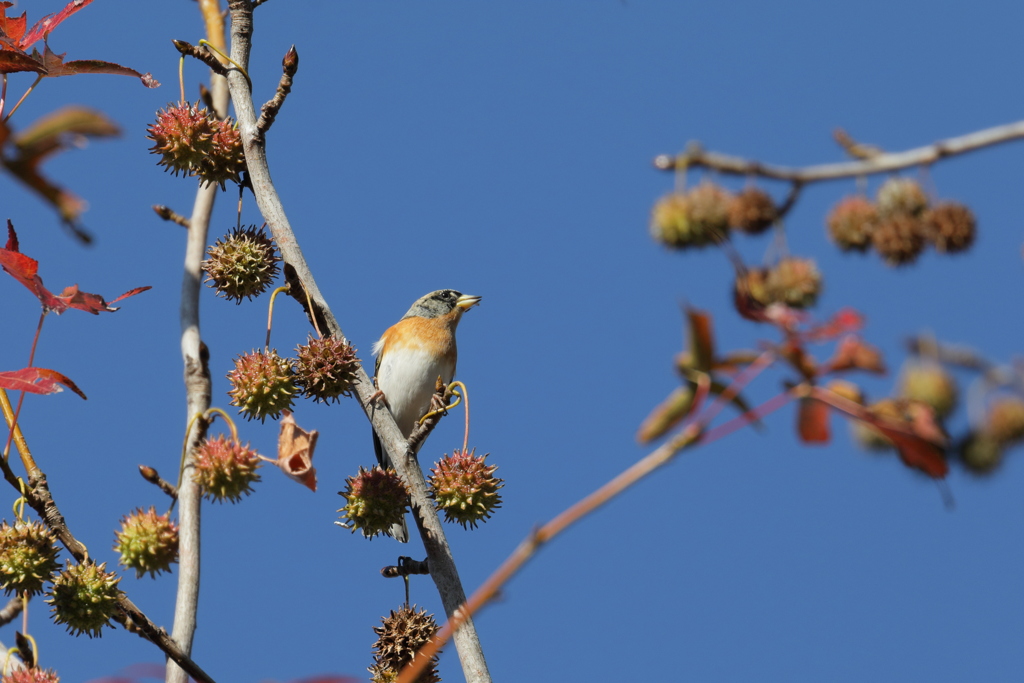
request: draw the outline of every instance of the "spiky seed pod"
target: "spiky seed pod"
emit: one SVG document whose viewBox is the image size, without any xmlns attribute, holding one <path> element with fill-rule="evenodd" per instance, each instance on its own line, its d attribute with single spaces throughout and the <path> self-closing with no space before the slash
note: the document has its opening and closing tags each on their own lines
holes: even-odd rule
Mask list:
<svg viewBox="0 0 1024 683">
<path fill-rule="evenodd" d="M 116 532 L 114 548 L 120 555 L 119 563 L 126 568 L 135 570 L 139 579 L 148 571 L 154 579 L 159 572 L 170 571 L 170 565 L 178 561 L 178 550 L 179 546 L 178 525 L 169 518 L 169 514 L 158 515 L 152 506 L 147 512 L 139 509 L 121 519 L 121 530 Z"/>
<path fill-rule="evenodd" d="M 894 177 L 886 180 L 878 190 L 877 203 L 879 211 L 883 218 L 903 214 L 914 216 L 918 216 L 928 207 L 928 197 L 917 181 L 909 178 Z"/>
<path fill-rule="evenodd" d="M 53 578 L 53 589 L 45 601 L 51 605 L 55 622 L 67 625 L 67 630 L 75 635 L 85 634 L 90 637 L 101 636 L 103 627 L 109 624 L 117 609 L 117 603 L 124 593 L 117 587 L 121 578 L 112 572 L 106 572 L 105 563 L 98 565 L 91 561 L 73 565 L 68 561 L 67 566 Z"/>
<path fill-rule="evenodd" d="M 243 298 L 250 299 L 264 293 L 278 275 L 280 261 L 273 240 L 259 227 L 253 225 L 246 229 L 236 228 L 207 249 L 208 259 L 202 262 L 201 267 L 207 275 L 206 284 L 216 289 L 219 295 L 240 305 Z"/>
<path fill-rule="evenodd" d="M 30 668 L 15 670 L 0 678 L 0 683 L 59 683 L 60 679 L 58 675 L 51 669 Z"/>
<path fill-rule="evenodd" d="M 806 308 L 814 305 L 822 287 L 822 277 L 813 260 L 795 257 L 784 257 L 768 270 L 765 282 L 771 301 L 782 303 L 793 308 Z"/>
<path fill-rule="evenodd" d="M 158 112 L 156 122 L 149 126 L 147 138 L 154 142 L 151 153 L 162 155 L 158 164 L 177 175 L 182 172 L 185 176 L 198 176 L 207 184 L 218 183 L 223 190 L 226 181 L 240 182 L 240 176 L 246 167 L 240 134 L 230 119 L 219 120 L 205 108 L 200 109 L 198 104 L 178 102 Z"/>
<path fill-rule="evenodd" d="M 688 193 L 688 197 L 690 204 L 690 217 L 698 232 L 708 235 L 709 241 L 717 242 L 728 237 L 729 219 L 729 208 L 732 201 L 732 195 L 728 191 L 712 182 L 704 181 L 699 184 Z"/>
<path fill-rule="evenodd" d="M 339 396 L 350 396 L 352 388 L 356 380 L 359 360 L 356 356 L 356 350 L 342 339 L 331 337 L 318 339 L 310 338 L 307 344 L 296 347 L 295 381 L 306 397 L 312 398 L 317 402 L 339 401 Z"/>
<path fill-rule="evenodd" d="M 900 397 L 919 401 L 931 407 L 938 418 L 944 418 L 950 414 L 956 406 L 958 391 L 954 378 L 937 362 L 925 360 L 918 360 L 905 363 L 900 375 L 898 392 Z"/>
<path fill-rule="evenodd" d="M 358 474 L 346 479 L 346 490 L 338 493 L 346 499 L 346 505 L 338 511 L 346 521 L 345 526 L 353 531 L 359 529 L 366 538 L 372 538 L 377 535 L 388 531 L 392 525 L 400 524 L 409 504 L 409 494 L 404 484 L 396 472 L 392 468 L 382 469 L 379 465 L 367 470 L 360 466 Z"/>
<path fill-rule="evenodd" d="M 1001 444 L 1012 444 L 1024 439 L 1024 400 L 1016 396 L 1004 396 L 996 399 L 990 403 L 986 417 L 985 431 Z"/>
<path fill-rule="evenodd" d="M 444 512 L 446 522 L 458 522 L 464 527 L 476 527 L 477 523 L 487 521 L 494 509 L 500 507 L 501 498 L 497 491 L 503 487 L 503 480 L 494 476 L 497 466 L 486 464 L 486 455 L 476 457 L 473 450 L 467 453 L 456 449 L 452 454 L 441 459 L 435 466 L 429 479 L 431 494 L 438 509 Z"/>
<path fill-rule="evenodd" d="M 431 639 L 438 630 L 438 626 L 432 615 L 428 615 L 424 609 L 417 610 L 416 606 L 403 605 L 398 611 L 391 611 L 390 615 L 382 619 L 382 625 L 373 629 L 378 638 L 373 647 L 375 664 L 369 670 L 373 676 L 372 681 L 388 682 L 394 680 L 393 676 L 412 660 L 416 652 Z M 437 657 L 435 656 L 417 679 L 417 683 L 437 683 L 441 680 L 437 671 Z"/>
<path fill-rule="evenodd" d="M 228 501 L 234 503 L 252 492 L 252 484 L 261 480 L 258 470 L 262 462 L 255 450 L 222 434 L 212 439 L 208 438 L 194 451 L 194 480 L 202 489 L 204 497 L 216 502 Z"/>
<path fill-rule="evenodd" d="M 275 349 L 268 352 L 255 350 L 248 354 L 244 354 L 235 359 L 235 369 L 227 375 L 232 387 L 228 393 L 232 397 L 231 404 L 240 407 L 240 412 L 248 419 L 258 418 L 262 423 L 268 417 L 276 419 L 283 410 L 291 409 L 297 389 L 294 382 L 294 375 L 291 361 L 280 357 Z"/>
<path fill-rule="evenodd" d="M 728 237 L 728 210 L 732 195 L 712 183 L 704 182 L 685 194 L 674 192 L 662 197 L 653 207 L 650 230 L 653 238 L 668 248 L 679 249 L 704 246 L 717 243 Z"/>
<path fill-rule="evenodd" d="M 878 211 L 875 205 L 865 197 L 859 195 L 844 197 L 831 211 L 826 219 L 829 235 L 840 249 L 846 251 L 852 250 L 865 251 L 871 246 L 871 236 L 878 219 Z"/>
<path fill-rule="evenodd" d="M 1003 444 L 986 432 L 972 432 L 960 445 L 959 452 L 962 461 L 967 469 L 976 474 L 988 474 L 994 471 L 1002 462 L 1004 448 Z"/>
<path fill-rule="evenodd" d="M 944 253 L 955 253 L 967 250 L 973 243 L 976 233 L 976 221 L 972 211 L 965 205 L 954 202 L 944 202 L 924 213 L 923 219 L 925 223 L 927 238 L 935 247 L 937 251 Z"/>
<path fill-rule="evenodd" d="M 770 195 L 761 189 L 754 187 L 747 187 L 734 197 L 728 207 L 728 214 L 729 224 L 734 228 L 748 234 L 759 234 L 770 228 L 778 216 L 778 209 Z"/>
<path fill-rule="evenodd" d="M 889 265 L 895 266 L 913 262 L 925 248 L 925 229 L 923 223 L 917 218 L 908 214 L 897 214 L 879 222 L 872 233 L 872 243 L 875 249 Z"/>
<path fill-rule="evenodd" d="M 5 520 L 0 527 L 0 583 L 7 594 L 15 592 L 34 594 L 41 592 L 44 583 L 54 571 L 59 569 L 57 558 L 59 552 L 52 532 L 40 522 L 20 523 L 10 526 Z"/>
<path fill-rule="evenodd" d="M 689 214 L 689 201 L 683 193 L 672 192 L 659 199 L 655 204 L 652 210 L 650 229 L 651 236 L 657 242 L 671 249 L 683 249 L 693 246 L 703 246 L 707 241 L 700 236 L 694 234 Z"/>
<path fill-rule="evenodd" d="M 892 449 L 894 445 L 892 441 L 873 425 L 861 420 L 851 420 L 851 432 L 859 445 L 870 451 L 880 452 Z M 905 414 L 898 400 L 887 398 L 878 401 L 868 406 L 868 410 L 876 417 L 895 422 L 902 422 L 906 420 Z"/>
</svg>

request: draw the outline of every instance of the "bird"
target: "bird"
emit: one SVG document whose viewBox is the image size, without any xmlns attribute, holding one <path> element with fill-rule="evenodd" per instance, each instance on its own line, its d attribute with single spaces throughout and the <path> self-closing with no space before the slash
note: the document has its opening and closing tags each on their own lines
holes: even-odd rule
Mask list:
<svg viewBox="0 0 1024 683">
<path fill-rule="evenodd" d="M 405 315 L 395 324 L 386 330 L 372 348 L 375 357 L 375 382 L 400 431 L 407 439 L 420 419 L 429 410 L 438 378 L 446 385 L 454 379 L 457 361 L 456 330 L 464 312 L 480 302 L 481 296 L 467 295 L 450 288 L 431 292 L 416 300 Z M 390 467 L 388 457 L 375 430 L 373 434 L 375 452 L 379 464 L 384 468 Z M 389 533 L 401 542 L 408 542 L 408 531 L 404 519 L 401 524 L 394 525 Z"/>
</svg>

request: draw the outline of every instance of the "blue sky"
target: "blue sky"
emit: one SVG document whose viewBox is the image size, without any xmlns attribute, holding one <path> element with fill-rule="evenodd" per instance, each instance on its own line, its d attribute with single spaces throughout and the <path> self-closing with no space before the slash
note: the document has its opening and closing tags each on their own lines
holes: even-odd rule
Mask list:
<svg viewBox="0 0 1024 683">
<path fill-rule="evenodd" d="M 274 179 L 321 289 L 365 361 L 374 340 L 422 294 L 446 286 L 485 297 L 461 325 L 459 376 L 469 386 L 473 412 L 471 444 L 501 468 L 504 504 L 492 520 L 472 533 L 451 526 L 450 538 L 467 590 L 477 587 L 525 535 L 647 453 L 632 437 L 646 413 L 677 384 L 671 362 L 681 343 L 680 301 L 712 311 L 721 348 L 750 348 L 773 331 L 739 319 L 730 306 L 731 271 L 722 253 L 664 253 L 646 236 L 650 206 L 673 182 L 650 162 L 697 139 L 708 148 L 793 166 L 840 160 L 830 132 L 839 125 L 859 139 L 896 151 L 1021 118 L 1022 8 L 1016 3 L 623 2 L 377 3 L 272 0 L 258 9 L 251 74 L 259 103 L 272 95 L 285 51 L 295 43 L 301 59 L 294 89 L 269 136 L 268 152 Z M 795 440 L 790 407 L 769 417 L 765 434 L 747 430 L 685 455 L 545 548 L 476 621 L 495 680 L 1017 681 L 1023 668 L 1024 468 L 1015 452 L 994 476 L 978 479 L 956 468 L 947 480 L 958 505 L 947 511 L 934 484 L 887 457 L 858 452 L 837 419 L 833 445 L 808 449 Z M 157 109 L 178 98 L 175 38 L 198 42 L 202 30 L 195 5 L 98 0 L 54 31 L 49 45 L 71 59 L 100 58 L 154 73 L 164 86 L 148 91 L 128 77 L 86 76 L 45 81 L 12 120 L 17 128 L 67 102 L 102 108 L 124 128 L 124 137 L 55 157 L 45 168 L 91 203 L 84 219 L 98 243 L 85 249 L 64 235 L 51 213 L 7 178 L 0 180 L 4 209 L 51 289 L 71 284 L 112 297 L 138 285 L 154 286 L 112 315 L 69 314 L 46 321 L 36 363 L 67 373 L 89 396 L 30 397 L 21 422 L 71 527 L 100 559 L 117 562 L 109 548 L 119 518 L 136 507 L 166 504 L 135 472 L 141 462 L 173 475 L 185 423 L 177 315 L 184 231 L 153 216 L 153 203 L 189 212 L 195 184 L 161 172 L 143 136 Z M 374 460 L 368 425 L 353 401 L 334 406 L 299 405 L 298 424 L 320 430 L 316 495 L 267 469 L 255 494 L 239 506 L 205 506 L 201 620 L 193 657 L 218 681 L 288 681 L 327 672 L 363 677 L 378 620 L 403 601 L 401 582 L 380 579 L 378 569 L 417 547 L 359 538 L 333 526 L 345 477 Z M 905 337 L 926 330 L 1005 363 L 1021 351 L 1021 147 L 1013 144 L 942 162 L 931 171 L 939 196 L 969 203 L 978 216 L 980 236 L 971 253 L 954 258 L 928 253 L 913 267 L 893 271 L 871 256 L 841 255 L 827 242 L 822 218 L 853 181 L 809 187 L 785 224 L 790 250 L 817 259 L 826 279 L 818 315 L 851 305 L 867 315 L 866 335 L 898 369 Z M 162 658 L 156 648 L 119 629 L 94 640 L 69 638 L 36 600 L 29 620 L 44 660 L 68 681 L 87 681 Z M 266 301 L 236 307 L 208 293 L 202 302 L 204 339 L 211 349 L 215 404 L 227 408 L 225 376 L 234 356 L 262 344 Z M 0 345 L 7 369 L 24 366 L 39 308 L 24 288 L 2 280 L 5 330 Z M 176 580 L 123 578 L 132 600 L 169 630 Z M 273 344 L 283 351 L 304 341 L 309 327 L 295 306 L 276 312 Z M 461 413 L 441 424 L 421 453 L 425 465 L 461 444 Z M 243 437 L 268 454 L 276 444 L 276 425 L 241 424 Z M 220 197 L 213 237 L 235 225 L 234 192 Z M 413 582 L 412 600 L 441 614 L 432 584 L 424 576 Z M 778 391 L 787 373 L 772 370 L 749 389 L 761 401 Z M 736 240 L 749 262 L 761 262 L 769 237 Z M 62 6 L 49 1 L 21 3 L 31 21 Z M 893 375 L 862 382 L 874 398 L 890 392 Z M 451 650 L 440 663 L 445 680 L 462 680 Z M 203 69 L 186 64 L 187 93 L 194 98 Z M 247 196 L 243 222 L 263 222 Z M 13 77 L 14 94 L 31 81 Z"/>
</svg>

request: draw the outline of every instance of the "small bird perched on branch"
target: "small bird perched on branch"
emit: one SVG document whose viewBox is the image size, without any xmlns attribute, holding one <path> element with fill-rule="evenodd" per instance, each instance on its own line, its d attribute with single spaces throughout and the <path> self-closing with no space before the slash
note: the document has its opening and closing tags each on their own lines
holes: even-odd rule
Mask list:
<svg viewBox="0 0 1024 683">
<path fill-rule="evenodd" d="M 400 431 L 407 439 L 420 418 L 429 410 L 438 377 L 447 386 L 454 378 L 457 360 L 455 332 L 463 313 L 481 300 L 479 296 L 466 295 L 451 289 L 433 291 L 417 300 L 399 322 L 387 329 L 372 350 L 376 357 L 375 381 Z M 388 455 L 384 451 L 378 435 L 374 432 L 374 446 L 378 462 L 385 468 L 389 467 Z M 401 542 L 408 542 L 408 531 L 404 520 L 393 526 L 390 533 Z"/>
</svg>

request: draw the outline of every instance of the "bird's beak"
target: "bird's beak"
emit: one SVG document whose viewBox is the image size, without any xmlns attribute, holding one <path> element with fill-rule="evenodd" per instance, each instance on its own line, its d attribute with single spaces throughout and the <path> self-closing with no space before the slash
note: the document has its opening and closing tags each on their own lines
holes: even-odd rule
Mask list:
<svg viewBox="0 0 1024 683">
<path fill-rule="evenodd" d="M 471 295 L 461 295 L 456 302 L 456 306 L 462 310 L 466 310 L 479 303 L 482 297 Z"/>
</svg>

